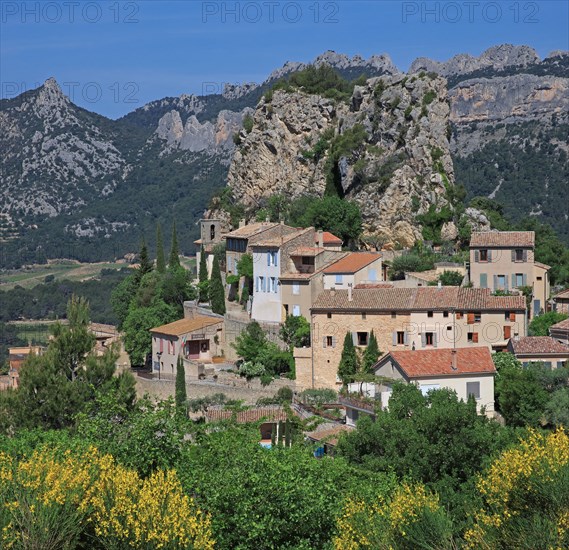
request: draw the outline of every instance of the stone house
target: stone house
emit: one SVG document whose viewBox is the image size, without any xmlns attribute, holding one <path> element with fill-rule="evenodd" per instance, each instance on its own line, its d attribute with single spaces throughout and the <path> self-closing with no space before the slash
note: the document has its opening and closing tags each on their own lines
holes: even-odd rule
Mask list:
<svg viewBox="0 0 569 550">
<path fill-rule="evenodd" d="M 563 367 L 569 359 L 569 346 L 560 342 L 551 336 L 525 336 L 527 337 L 512 338 L 508 344 L 507 351 L 514 354 L 519 361 L 525 366 L 532 362 L 539 362 L 543 363 L 545 367 L 550 369 Z"/>
<path fill-rule="evenodd" d="M 523 336 L 527 335 L 526 302 L 524 296 L 492 296 L 489 289 L 478 289 L 454 287 L 421 287 L 417 288 L 359 288 L 344 290 L 325 290 L 317 299 L 311 309 L 311 324 L 312 348 L 295 349 L 297 384 L 298 388 L 337 388 L 340 384 L 337 372 L 346 333 L 351 334 L 355 346 L 362 352 L 368 344 L 370 333 L 373 329 L 381 352 L 393 351 L 486 346 L 490 350 L 503 350 L 513 335 Z"/>
<path fill-rule="evenodd" d="M 553 297 L 554 305 L 553 307 L 556 312 L 560 313 L 569 314 L 569 289 L 567 289 L 557 294 Z"/>
<path fill-rule="evenodd" d="M 509 232 L 491 231 L 472 233 L 470 244 L 470 281 L 475 288 L 489 288 L 493 293 L 498 290 L 508 292 L 523 286 L 529 286 L 533 288 L 532 306 L 529 313 L 531 317 L 539 314 L 541 310 L 546 310 L 550 292 L 548 272 L 550 267 L 535 260 L 535 233 L 531 231 L 513 231 Z"/>
<path fill-rule="evenodd" d="M 223 340 L 223 318 L 207 316 L 198 316 L 191 318 L 186 318 L 151 329 L 152 341 L 152 369 L 159 376 L 164 373 L 174 375 L 176 371 L 177 360 L 180 355 L 188 362 L 185 363 L 188 374 L 195 376 L 201 373 L 198 363 L 204 364 L 212 362 L 213 357 L 219 354 Z"/>
<path fill-rule="evenodd" d="M 377 252 L 352 252 L 324 269 L 323 274 L 324 289 L 347 289 L 351 284 L 352 288 L 359 284 L 379 282 L 383 280 L 382 259 L 382 255 Z"/>
<path fill-rule="evenodd" d="M 549 329 L 550 336 L 554 338 L 559 342 L 566 345 L 569 345 L 569 319 L 565 319 L 551 326 Z"/>
</svg>

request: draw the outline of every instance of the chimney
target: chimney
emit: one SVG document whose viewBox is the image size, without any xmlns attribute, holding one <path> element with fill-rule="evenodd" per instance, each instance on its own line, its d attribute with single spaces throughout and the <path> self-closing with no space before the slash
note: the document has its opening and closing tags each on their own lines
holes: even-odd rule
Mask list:
<svg viewBox="0 0 569 550">
<path fill-rule="evenodd" d="M 332 287 L 330 291 L 330 295 L 333 297 L 335 297 L 336 293 L 335 287 Z"/>
<path fill-rule="evenodd" d="M 240 219 L 239 222 L 239 228 L 241 228 L 245 226 L 246 224 L 246 220 L 244 219 Z"/>
<path fill-rule="evenodd" d="M 267 223 L 270 223 L 270 217 L 267 215 L 265 219 L 266 224 Z"/>
<path fill-rule="evenodd" d="M 318 246 L 319 248 L 323 248 L 324 247 L 323 236 L 323 231 L 320 229 L 317 234 L 318 236 Z"/>
<path fill-rule="evenodd" d="M 348 286 L 348 300 L 350 303 L 353 299 L 352 292 L 352 283 L 349 283 Z"/>
<path fill-rule="evenodd" d="M 439 279 L 437 286 L 437 287 L 439 290 L 442 289 L 442 283 Z"/>
<path fill-rule="evenodd" d="M 457 353 L 456 349 L 452 349 L 451 352 L 451 368 L 453 371 L 457 371 L 458 370 L 457 361 Z"/>
</svg>

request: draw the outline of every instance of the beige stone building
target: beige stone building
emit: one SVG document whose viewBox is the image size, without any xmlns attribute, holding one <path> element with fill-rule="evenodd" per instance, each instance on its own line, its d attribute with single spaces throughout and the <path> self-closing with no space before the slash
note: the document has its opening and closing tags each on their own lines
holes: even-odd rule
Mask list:
<svg viewBox="0 0 569 550">
<path fill-rule="evenodd" d="M 210 278 L 213 264 L 214 252 L 214 247 L 222 242 L 224 236 L 222 233 L 222 224 L 220 220 L 210 219 L 202 219 L 199 221 L 200 225 L 200 239 L 193 241 L 197 248 L 196 257 L 196 264 L 197 274 L 199 274 L 199 267 L 201 259 L 201 253 L 202 247 L 206 258 L 206 264 L 208 275 Z"/>
<path fill-rule="evenodd" d="M 388 288 L 372 288 L 324 291 L 316 300 L 311 310 L 311 323 L 312 345 L 311 349 L 295 350 L 297 382 L 298 388 L 321 387 L 337 388 L 341 383 L 336 375 L 345 336 L 349 332 L 356 347 L 363 352 L 368 343 L 370 334 L 373 329 L 381 352 L 393 351 L 486 346 L 490 350 L 504 350 L 511 336 L 527 334 L 526 303 L 524 296 L 492 296 L 489 289 L 478 289 L 454 287 Z"/>
<path fill-rule="evenodd" d="M 550 292 L 548 272 L 550 267 L 535 260 L 535 233 L 531 231 L 510 232 L 488 231 L 486 232 L 472 232 L 470 244 L 470 280 L 475 288 L 488 288 L 493 292 L 498 291 L 511 291 L 523 286 L 529 286 L 533 288 L 532 306 L 529 312 L 531 318 L 546 310 Z"/>
<path fill-rule="evenodd" d="M 556 339 L 550 336 L 525 336 L 527 337 L 512 338 L 509 343 L 507 349 L 510 353 L 513 353 L 516 357 L 524 366 L 531 362 L 541 362 L 548 368 L 553 369 L 563 367 L 569 359 L 569 346 L 560 342 Z"/>
<path fill-rule="evenodd" d="M 359 284 L 379 282 L 383 280 L 382 259 L 382 255 L 377 252 L 352 252 L 340 259 L 323 270 L 323 275 L 324 289 L 347 289 L 351 284 L 352 288 Z"/>
<path fill-rule="evenodd" d="M 553 297 L 554 305 L 554 310 L 558 312 L 558 313 L 562 313 L 569 314 L 569 289 L 566 289 Z"/>
</svg>

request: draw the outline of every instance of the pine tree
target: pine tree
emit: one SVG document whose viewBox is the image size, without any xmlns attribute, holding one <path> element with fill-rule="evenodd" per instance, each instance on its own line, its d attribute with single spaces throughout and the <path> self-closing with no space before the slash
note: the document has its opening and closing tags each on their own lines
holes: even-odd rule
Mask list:
<svg viewBox="0 0 569 550">
<path fill-rule="evenodd" d="M 176 226 L 175 222 L 173 223 L 172 236 L 171 247 L 169 259 L 169 263 L 168 265 L 170 269 L 180 266 L 179 255 L 179 250 L 177 237 Z"/>
<path fill-rule="evenodd" d="M 340 362 L 338 368 L 338 375 L 342 380 L 345 385 L 352 380 L 357 371 L 357 357 L 351 333 L 347 331 L 344 341 Z"/>
<path fill-rule="evenodd" d="M 185 371 L 183 360 L 180 354 L 177 361 L 176 375 L 175 386 L 175 399 L 176 409 L 178 413 L 185 416 L 186 412 L 187 396 L 186 388 Z"/>
<path fill-rule="evenodd" d="M 153 266 L 148 254 L 148 250 L 144 239 L 143 237 L 141 245 L 139 266 L 138 270 L 139 280 L 146 274 L 153 270 Z"/>
<path fill-rule="evenodd" d="M 381 353 L 379 349 L 377 340 L 372 329 L 368 344 L 363 356 L 363 372 L 367 374 L 373 373 L 373 367 L 376 363 Z"/>
<path fill-rule="evenodd" d="M 211 307 L 213 312 L 222 315 L 224 315 L 226 311 L 225 302 L 225 294 L 218 257 L 214 255 L 211 278 L 209 288 L 209 292 Z"/>
<path fill-rule="evenodd" d="M 157 223 L 156 232 L 156 268 L 159 273 L 165 273 L 166 269 L 163 240 L 162 232 L 161 228 L 160 223 Z"/>
</svg>

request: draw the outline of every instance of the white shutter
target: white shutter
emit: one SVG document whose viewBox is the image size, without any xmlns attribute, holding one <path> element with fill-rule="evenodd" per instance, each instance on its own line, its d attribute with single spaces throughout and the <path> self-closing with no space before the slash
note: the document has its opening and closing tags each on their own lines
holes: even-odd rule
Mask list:
<svg viewBox="0 0 569 550">
<path fill-rule="evenodd" d="M 515 288 L 516 286 L 516 274 L 512 274 L 511 278 L 512 284 L 512 288 Z"/>
<path fill-rule="evenodd" d="M 527 286 L 527 275 L 525 274 L 523 274 L 522 281 L 523 286 Z"/>
<path fill-rule="evenodd" d="M 357 346 L 357 332 L 352 332 L 352 338 L 354 346 Z"/>
<path fill-rule="evenodd" d="M 516 257 L 516 253 L 514 249 L 512 249 L 511 252 L 511 261 L 514 262 L 515 262 Z"/>
<path fill-rule="evenodd" d="M 421 336 L 421 344 L 423 348 L 426 347 L 426 337 L 425 333 L 422 333 Z"/>
<path fill-rule="evenodd" d="M 332 336 L 332 347 L 335 348 L 336 346 L 336 337 L 334 336 Z"/>
<path fill-rule="evenodd" d="M 408 333 L 406 332 L 404 332 L 404 344 L 407 345 L 408 345 Z"/>
<path fill-rule="evenodd" d="M 392 334 L 392 342 L 393 346 L 396 346 L 397 344 L 397 333 L 395 330 Z"/>
<path fill-rule="evenodd" d="M 433 332 L 433 347 L 437 347 L 437 333 L 435 332 Z"/>
<path fill-rule="evenodd" d="M 323 348 L 324 348 L 328 347 L 326 345 L 327 337 L 325 336 L 324 335 L 322 344 Z"/>
</svg>

